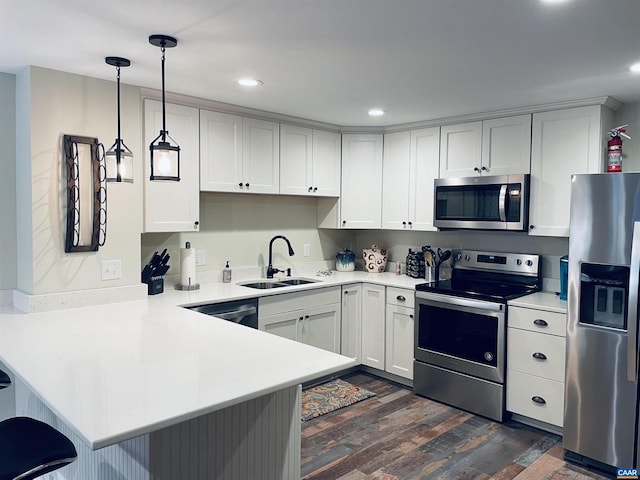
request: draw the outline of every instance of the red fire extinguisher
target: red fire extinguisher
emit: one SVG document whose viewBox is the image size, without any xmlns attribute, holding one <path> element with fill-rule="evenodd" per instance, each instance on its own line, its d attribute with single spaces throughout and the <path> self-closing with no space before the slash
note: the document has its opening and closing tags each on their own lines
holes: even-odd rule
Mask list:
<svg viewBox="0 0 640 480">
<path fill-rule="evenodd" d="M 622 172 L 622 137 L 629 139 L 632 138 L 625 134 L 628 124 L 626 124 L 616 127 L 609 132 L 610 138 L 607 145 L 608 162 L 607 171 L 610 172 Z"/>
</svg>

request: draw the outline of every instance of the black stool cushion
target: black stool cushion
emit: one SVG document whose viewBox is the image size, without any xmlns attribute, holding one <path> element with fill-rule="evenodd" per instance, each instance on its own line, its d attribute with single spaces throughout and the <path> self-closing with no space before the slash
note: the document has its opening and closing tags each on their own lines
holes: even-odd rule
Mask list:
<svg viewBox="0 0 640 480">
<path fill-rule="evenodd" d="M 18 477 L 22 480 L 31 480 L 73 462 L 78 455 L 72 442 L 64 435 L 47 424 L 28 417 L 14 417 L 0 422 L 0 480 L 12 480 Z M 27 473 L 31 472 L 25 476 L 19 476 Z"/>
<path fill-rule="evenodd" d="M 11 381 L 8 375 L 8 374 L 1 370 L 0 371 L 0 389 L 1 389 L 5 388 L 11 385 Z"/>
</svg>

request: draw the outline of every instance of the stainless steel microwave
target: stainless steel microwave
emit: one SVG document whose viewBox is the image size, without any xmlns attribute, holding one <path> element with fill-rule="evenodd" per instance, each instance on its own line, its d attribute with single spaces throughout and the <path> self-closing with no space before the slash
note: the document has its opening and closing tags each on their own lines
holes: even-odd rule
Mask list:
<svg viewBox="0 0 640 480">
<path fill-rule="evenodd" d="M 434 225 L 442 229 L 470 229 L 524 231 L 528 230 L 529 189 L 530 177 L 527 173 L 519 175 L 487 176 L 456 178 L 443 178 L 435 180 Z"/>
</svg>

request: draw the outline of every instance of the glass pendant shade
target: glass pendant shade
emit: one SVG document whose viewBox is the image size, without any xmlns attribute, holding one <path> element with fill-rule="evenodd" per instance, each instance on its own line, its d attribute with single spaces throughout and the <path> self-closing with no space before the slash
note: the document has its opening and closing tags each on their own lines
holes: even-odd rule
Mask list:
<svg viewBox="0 0 640 480">
<path fill-rule="evenodd" d="M 107 181 L 112 182 L 122 182 L 133 183 L 133 154 L 129 148 L 120 139 L 116 139 L 114 144 L 105 154 Z"/>
<path fill-rule="evenodd" d="M 151 171 L 150 180 L 159 180 L 180 181 L 180 147 L 176 145 L 172 145 L 162 138 L 162 134 L 166 132 L 161 132 L 160 136 L 155 139 L 150 145 L 151 163 Z"/>
<path fill-rule="evenodd" d="M 106 57 L 105 62 L 110 65 L 115 66 L 117 70 L 117 137 L 113 145 L 109 150 L 105 152 L 106 174 L 106 180 L 109 182 L 122 182 L 133 183 L 133 153 L 125 144 L 121 137 L 120 102 L 120 68 L 130 66 L 130 60 L 120 57 Z"/>
<path fill-rule="evenodd" d="M 168 134 L 166 127 L 165 79 L 165 49 L 174 47 L 178 44 L 175 38 L 165 35 L 150 35 L 149 42 L 153 45 L 161 48 L 162 54 L 161 60 L 162 76 L 162 129 L 157 137 L 153 140 L 149 146 L 150 154 L 150 181 L 162 180 L 167 181 L 180 181 L 180 147 Z"/>
</svg>

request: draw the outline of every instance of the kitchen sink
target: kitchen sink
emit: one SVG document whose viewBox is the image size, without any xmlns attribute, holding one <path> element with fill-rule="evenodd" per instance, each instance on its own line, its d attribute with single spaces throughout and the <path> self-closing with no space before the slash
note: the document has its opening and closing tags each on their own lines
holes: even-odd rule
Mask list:
<svg viewBox="0 0 640 480">
<path fill-rule="evenodd" d="M 245 286 L 250 288 L 259 289 L 267 289 L 283 287 L 289 286 L 289 284 L 278 282 L 271 282 L 261 281 L 259 282 L 253 282 L 241 283 L 238 285 Z"/>
<path fill-rule="evenodd" d="M 319 280 L 306 279 L 302 278 L 288 278 L 284 279 L 280 279 L 271 281 L 254 281 L 244 282 L 238 283 L 238 285 L 256 289 L 268 289 L 284 287 L 291 286 L 302 285 L 319 282 Z"/>
<path fill-rule="evenodd" d="M 296 279 L 291 279 L 281 280 L 280 283 L 284 283 L 288 285 L 302 285 L 311 283 L 315 283 L 319 280 L 315 280 L 303 279 L 300 278 Z"/>
</svg>

